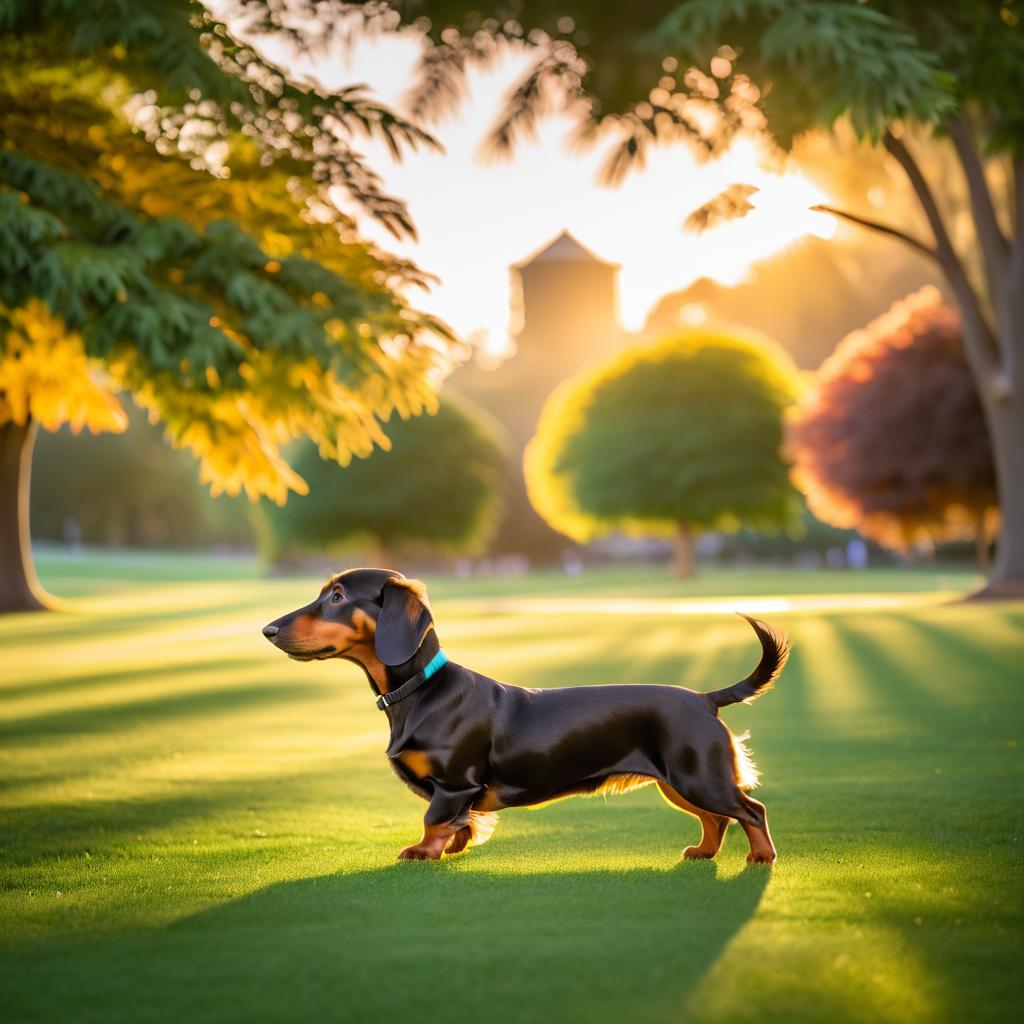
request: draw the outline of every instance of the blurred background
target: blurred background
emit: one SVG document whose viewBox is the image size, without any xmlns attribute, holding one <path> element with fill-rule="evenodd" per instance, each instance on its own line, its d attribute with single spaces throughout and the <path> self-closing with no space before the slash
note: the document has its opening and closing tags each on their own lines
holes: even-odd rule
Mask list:
<svg viewBox="0 0 1024 1024">
<path fill-rule="evenodd" d="M 85 376 L 117 398 L 116 414 L 88 416 L 86 395 L 34 416 L 45 428 L 31 454 L 30 536 L 38 557 L 84 558 L 91 552 L 208 553 L 277 574 L 369 562 L 464 576 L 521 575 L 540 568 L 574 575 L 595 566 L 664 565 L 683 575 L 714 565 L 835 570 L 919 565 L 986 574 L 1000 521 L 991 446 L 961 341 L 956 296 L 937 262 L 873 224 L 876 210 L 894 224 L 918 222 L 917 200 L 895 159 L 858 141 L 858 127 L 840 120 L 779 143 L 759 117 L 756 90 L 724 46 L 704 72 L 665 56 L 653 100 L 685 110 L 687 138 L 655 132 L 631 156 L 622 148 L 623 120 L 582 111 L 571 80 L 523 93 L 540 50 L 590 37 L 566 14 L 534 39 L 516 22 L 487 24 L 459 58 L 439 19 L 414 6 L 368 13 L 315 4 L 268 16 L 258 4 L 211 4 L 245 42 L 251 75 L 279 73 L 326 97 L 360 83 L 359 169 L 345 163 L 319 199 L 296 192 L 297 169 L 279 160 L 261 188 L 292 192 L 244 207 L 235 193 L 254 172 L 232 168 L 274 122 L 271 103 L 232 124 L 194 95 L 178 114 L 138 91 L 123 67 L 125 107 L 103 113 L 136 141 L 147 131 L 157 149 L 135 154 L 132 182 L 110 126 L 77 124 L 92 152 L 69 155 L 63 172 L 93 158 L 152 222 L 182 218 L 207 235 L 234 219 L 274 256 L 259 282 L 245 263 L 221 269 L 153 266 L 149 282 L 122 281 L 114 268 L 124 255 L 102 238 L 75 259 L 94 260 L 115 300 L 155 286 L 225 327 L 218 342 L 278 363 L 257 372 L 291 374 L 303 358 L 347 387 L 346 368 L 316 354 L 314 339 L 286 335 L 319 302 L 329 327 L 342 319 L 321 290 L 289 298 L 295 309 L 277 308 L 267 285 L 277 258 L 321 260 L 350 289 L 345 302 L 372 306 L 382 279 L 392 314 L 424 317 L 419 339 L 356 309 L 348 332 L 386 353 L 421 346 L 419 372 L 430 394 L 410 401 L 393 366 L 381 372 L 396 394 L 348 395 L 342 428 L 324 422 L 324 396 L 306 394 L 286 408 L 247 408 L 233 353 L 201 351 L 202 376 L 124 323 L 114 326 L 100 294 L 84 294 L 67 314 L 81 322 Z M 598 389 L 634 404 L 630 421 L 600 422 L 584 414 Z M 678 384 L 646 392 L 630 373 L 652 359 L 675 365 Z M 294 134 L 344 136 L 326 113 L 296 103 Z M 921 138 L 920 165 L 943 183 L 949 147 Z M 733 375 L 701 361 L 737 341 L 749 347 Z M 950 184 L 945 202 L 963 234 L 970 220 L 962 187 Z M 42 408 L 62 382 L 38 380 L 25 391 Z M 245 422 L 227 425 L 213 409 L 219 394 Z M 576 388 L 571 411 L 548 409 L 553 395 Z M 747 98 L 740 119 L 730 123 L 728 96 Z M 764 378 L 751 396 L 738 380 L 745 374 Z M 22 71 L 38 74 L 37 55 L 25 50 Z M 195 414 L 218 422 L 199 440 Z M 18 86 L 19 117 L 37 117 Z M 66 241 L 32 242 L 52 257 Z M 299 239 L 287 219 L 309 222 Z M 775 481 L 754 479 L 769 465 Z"/>
</svg>

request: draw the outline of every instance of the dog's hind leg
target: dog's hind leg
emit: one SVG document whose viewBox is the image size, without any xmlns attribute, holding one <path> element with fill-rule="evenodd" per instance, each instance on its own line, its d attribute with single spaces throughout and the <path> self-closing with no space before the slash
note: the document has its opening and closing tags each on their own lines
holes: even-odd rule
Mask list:
<svg viewBox="0 0 1024 1024">
<path fill-rule="evenodd" d="M 444 850 L 445 855 L 454 855 L 463 852 L 468 846 L 472 840 L 472 830 L 468 825 L 462 827 L 452 836 Z"/>
<path fill-rule="evenodd" d="M 741 792 L 740 800 L 752 821 L 742 817 L 738 819 L 746 834 L 750 845 L 750 852 L 747 858 L 748 863 L 759 863 L 772 864 L 776 861 L 777 853 L 768 828 L 766 812 L 764 805 Z"/>
<path fill-rule="evenodd" d="M 713 859 L 720 849 L 730 822 L 730 818 L 702 810 L 684 798 L 673 788 L 666 783 L 659 780 L 657 784 L 662 796 L 672 805 L 697 817 L 702 824 L 702 837 L 699 845 L 686 847 L 682 853 L 683 859 Z"/>
</svg>

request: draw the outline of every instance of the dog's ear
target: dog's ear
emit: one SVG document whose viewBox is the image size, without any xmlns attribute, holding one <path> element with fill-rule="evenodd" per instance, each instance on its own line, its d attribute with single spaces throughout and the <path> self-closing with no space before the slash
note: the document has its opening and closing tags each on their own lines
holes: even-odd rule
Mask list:
<svg viewBox="0 0 1024 1024">
<path fill-rule="evenodd" d="M 421 581 L 402 578 L 392 578 L 385 582 L 382 592 L 382 610 L 377 622 L 374 642 L 376 655 L 384 665 L 393 666 L 405 663 L 413 657 L 433 623 L 425 586 Z"/>
</svg>

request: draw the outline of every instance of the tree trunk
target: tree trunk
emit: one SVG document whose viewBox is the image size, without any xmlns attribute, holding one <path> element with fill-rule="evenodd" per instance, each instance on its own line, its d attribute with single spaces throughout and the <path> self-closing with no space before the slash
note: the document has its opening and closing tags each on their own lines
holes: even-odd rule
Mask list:
<svg viewBox="0 0 1024 1024">
<path fill-rule="evenodd" d="M 689 525 L 679 522 L 674 540 L 674 570 L 676 575 L 681 578 L 688 578 L 694 575 L 695 567 L 694 544 L 693 534 Z"/>
<path fill-rule="evenodd" d="M 966 124 L 953 121 L 947 125 L 964 169 L 985 272 L 986 288 L 995 317 L 994 324 L 954 247 L 941 210 L 924 175 L 903 141 L 887 129 L 882 143 L 904 169 L 933 232 L 936 246 L 931 252 L 945 274 L 960 312 L 964 348 L 986 417 L 994 458 L 1001 522 L 996 558 L 988 586 L 976 596 L 983 598 L 1024 597 L 1024 349 L 1024 160 L 1014 159 L 1014 236 L 1009 240 L 1002 236 L 980 159 Z"/>
<path fill-rule="evenodd" d="M 1024 597 L 1024 404 L 1023 381 L 1017 380 L 1012 396 L 983 395 L 994 456 L 1000 511 L 1000 528 L 996 546 L 996 555 L 988 584 L 978 596 L 989 598 L 1003 598 Z"/>
<path fill-rule="evenodd" d="M 29 527 L 29 495 L 32 453 L 37 424 L 30 422 L 24 426 L 10 422 L 0 425 L 0 613 L 39 610 L 46 608 L 43 591 L 37 580 L 32 562 Z"/>
<path fill-rule="evenodd" d="M 991 569 L 990 544 L 986 520 L 986 510 L 980 508 L 975 517 L 975 541 L 976 557 L 978 569 L 981 574 L 987 576 Z"/>
<path fill-rule="evenodd" d="M 974 373 L 990 436 L 999 504 L 1000 523 L 994 562 L 987 586 L 976 596 L 983 598 L 1024 598 L 1024 163 L 1016 168 L 1017 229 L 1007 267 L 1002 266 L 995 299 L 995 357 L 988 366 L 978 355 L 979 344 L 965 333 L 965 348 Z"/>
</svg>

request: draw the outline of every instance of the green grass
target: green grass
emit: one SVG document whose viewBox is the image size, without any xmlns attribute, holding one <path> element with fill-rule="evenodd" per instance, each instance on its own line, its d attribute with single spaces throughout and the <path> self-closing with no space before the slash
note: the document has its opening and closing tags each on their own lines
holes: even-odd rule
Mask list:
<svg viewBox="0 0 1024 1024">
<path fill-rule="evenodd" d="M 299 664 L 284 659 L 259 636 L 259 625 L 310 598 L 311 581 L 257 581 L 246 564 L 190 569 L 185 562 L 136 562 L 128 580 L 114 566 L 49 558 L 41 565 L 48 586 L 70 597 L 63 613 L 0 619 L 0 987 L 4 1020 L 87 1022 L 466 1019 L 581 1021 L 1002 1021 L 1015 1014 L 1021 998 L 1022 734 L 1024 723 L 1024 606 L 948 605 L 942 597 L 967 579 L 924 573 L 717 573 L 685 586 L 656 573 L 601 573 L 573 580 L 439 581 L 433 589 L 441 636 L 452 658 L 505 680 L 540 686 L 623 680 L 673 682 L 708 690 L 740 678 L 756 660 L 749 628 L 712 600 L 703 608 L 686 601 L 732 595 L 847 595 L 765 616 L 791 632 L 795 654 L 777 689 L 756 704 L 725 712 L 735 730 L 750 729 L 780 860 L 774 869 L 746 868 L 743 832 L 733 827 L 717 863 L 678 863 L 679 849 L 697 838 L 699 826 L 646 790 L 619 798 L 567 801 L 542 810 L 504 812 L 491 843 L 441 864 L 394 863 L 396 851 L 417 837 L 423 805 L 392 776 L 383 757 L 387 728 L 359 672 L 340 663 Z M 872 607 L 879 592 L 900 606 Z"/>
</svg>

